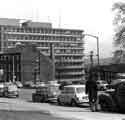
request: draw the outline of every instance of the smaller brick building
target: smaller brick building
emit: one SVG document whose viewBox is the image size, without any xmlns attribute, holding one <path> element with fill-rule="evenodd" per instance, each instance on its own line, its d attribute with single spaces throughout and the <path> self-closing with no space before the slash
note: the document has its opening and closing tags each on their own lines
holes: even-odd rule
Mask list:
<svg viewBox="0 0 125 120">
<path fill-rule="evenodd" d="M 21 80 L 24 85 L 27 82 L 31 82 L 31 81 L 35 83 L 35 82 L 39 81 L 44 82 L 53 81 L 54 79 L 54 67 L 52 61 L 49 57 L 44 56 L 36 47 L 34 44 L 28 44 L 24 45 L 20 44 L 17 44 L 15 47 L 9 48 L 4 51 L 4 53 L 10 54 L 15 53 L 21 54 L 20 55 L 20 74 L 16 67 L 14 67 L 14 70 L 13 71 L 15 76 L 15 80 Z M 16 64 L 16 63 L 17 62 L 13 63 Z M 17 65 L 13 65 L 15 66 Z"/>
</svg>

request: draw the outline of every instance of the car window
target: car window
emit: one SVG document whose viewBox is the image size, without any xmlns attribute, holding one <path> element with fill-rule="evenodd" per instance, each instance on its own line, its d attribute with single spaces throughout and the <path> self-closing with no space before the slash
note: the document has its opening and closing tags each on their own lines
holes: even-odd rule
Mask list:
<svg viewBox="0 0 125 120">
<path fill-rule="evenodd" d="M 64 87 L 64 89 L 62 91 L 63 94 L 70 94 L 74 93 L 74 89 L 71 87 Z"/>
<path fill-rule="evenodd" d="M 17 91 L 17 86 L 15 85 L 9 85 L 8 88 L 8 90 L 12 91 L 10 90 Z"/>
<path fill-rule="evenodd" d="M 67 93 L 69 94 L 73 94 L 74 93 L 74 89 L 71 87 L 68 88 L 67 86 Z"/>
<path fill-rule="evenodd" d="M 79 93 L 84 93 L 85 92 L 85 88 L 83 87 L 78 87 L 77 89 L 76 87 L 76 92 Z"/>
<path fill-rule="evenodd" d="M 107 82 L 106 81 L 102 81 L 102 84 L 106 84 Z"/>
<path fill-rule="evenodd" d="M 65 88 L 60 92 L 63 94 L 67 93 L 66 92 Z"/>
<path fill-rule="evenodd" d="M 104 81 L 97 81 L 97 84 L 106 84 L 108 82 Z"/>
<path fill-rule="evenodd" d="M 37 92 L 46 93 L 48 89 L 46 88 L 48 87 L 40 87 L 36 89 Z"/>
</svg>

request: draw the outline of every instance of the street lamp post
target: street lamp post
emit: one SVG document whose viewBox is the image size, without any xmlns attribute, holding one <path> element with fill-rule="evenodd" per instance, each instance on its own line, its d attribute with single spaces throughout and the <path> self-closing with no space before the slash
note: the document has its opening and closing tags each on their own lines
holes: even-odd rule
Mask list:
<svg viewBox="0 0 125 120">
<path fill-rule="evenodd" d="M 84 34 L 84 36 L 88 36 L 96 38 L 97 42 L 97 59 L 98 67 L 100 65 L 99 54 L 99 37 L 94 35 L 88 34 Z"/>
<path fill-rule="evenodd" d="M 98 68 L 100 66 L 99 53 L 99 37 L 94 35 L 88 34 L 84 34 L 84 38 L 85 36 L 89 36 L 95 38 L 96 38 L 97 42 L 97 58 Z M 98 72 L 98 80 L 100 80 L 100 72 Z"/>
</svg>

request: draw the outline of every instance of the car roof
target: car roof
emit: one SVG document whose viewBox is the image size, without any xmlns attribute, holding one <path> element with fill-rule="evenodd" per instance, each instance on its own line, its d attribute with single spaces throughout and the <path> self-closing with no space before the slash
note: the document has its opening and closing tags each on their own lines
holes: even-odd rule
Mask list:
<svg viewBox="0 0 125 120">
<path fill-rule="evenodd" d="M 63 87 L 69 87 L 76 88 L 81 87 L 85 87 L 85 85 L 68 85 Z"/>
</svg>

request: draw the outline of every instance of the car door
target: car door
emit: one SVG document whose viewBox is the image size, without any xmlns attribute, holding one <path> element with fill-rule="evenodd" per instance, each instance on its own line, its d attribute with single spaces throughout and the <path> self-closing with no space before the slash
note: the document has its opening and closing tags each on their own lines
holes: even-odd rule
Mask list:
<svg viewBox="0 0 125 120">
<path fill-rule="evenodd" d="M 71 87 L 70 86 L 67 90 L 66 101 L 69 105 L 70 104 L 73 97 L 73 88 Z"/>
<path fill-rule="evenodd" d="M 61 95 L 60 93 L 59 98 L 60 102 L 64 103 L 65 101 L 65 88 L 61 91 Z"/>
<path fill-rule="evenodd" d="M 63 100 L 66 105 L 68 98 L 67 100 L 68 96 L 68 87 L 65 87 L 64 95 L 63 96 Z"/>
</svg>

